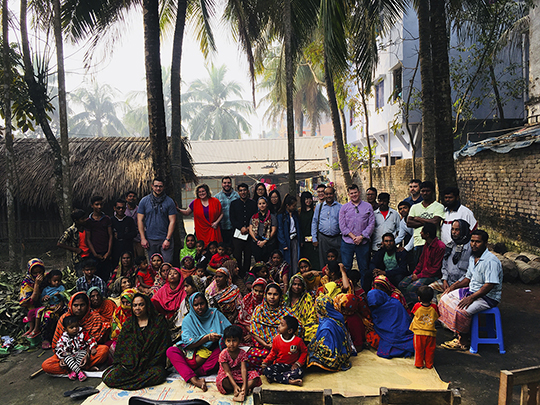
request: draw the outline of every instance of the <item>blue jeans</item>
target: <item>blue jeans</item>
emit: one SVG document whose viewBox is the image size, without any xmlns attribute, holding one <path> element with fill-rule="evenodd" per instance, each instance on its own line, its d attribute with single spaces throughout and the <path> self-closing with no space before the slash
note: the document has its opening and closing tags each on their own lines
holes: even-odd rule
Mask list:
<svg viewBox="0 0 540 405">
<path fill-rule="evenodd" d="M 358 245 L 346 243 L 342 239 L 341 244 L 341 252 L 342 262 L 346 269 L 349 275 L 352 268 L 354 255 L 356 254 L 356 258 L 359 271 L 360 272 L 362 288 L 367 292 L 371 287 L 371 273 L 369 270 L 369 258 L 370 244 L 368 243 Z"/>
</svg>

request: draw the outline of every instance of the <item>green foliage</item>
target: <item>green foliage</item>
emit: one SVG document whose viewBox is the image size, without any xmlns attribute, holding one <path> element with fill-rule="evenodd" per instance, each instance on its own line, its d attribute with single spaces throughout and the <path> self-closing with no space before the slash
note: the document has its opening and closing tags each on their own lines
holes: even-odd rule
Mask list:
<svg viewBox="0 0 540 405">
<path fill-rule="evenodd" d="M 361 169 L 366 171 L 369 167 L 369 150 L 367 146 L 362 148 L 351 144 L 345 144 L 345 150 L 349 164 L 349 167 L 352 173 L 355 174 Z M 380 160 L 374 159 L 373 158 L 372 167 L 379 167 Z M 335 170 L 341 169 L 340 168 L 339 162 L 335 162 L 331 167 Z M 372 145 L 371 149 L 372 151 L 372 155 L 375 155 L 376 151 L 376 145 Z"/>
</svg>

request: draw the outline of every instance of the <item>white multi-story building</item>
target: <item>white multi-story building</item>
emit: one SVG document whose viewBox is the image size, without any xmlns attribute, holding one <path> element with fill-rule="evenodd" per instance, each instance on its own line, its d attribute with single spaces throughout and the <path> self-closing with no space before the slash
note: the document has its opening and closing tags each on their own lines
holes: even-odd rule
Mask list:
<svg viewBox="0 0 540 405">
<path fill-rule="evenodd" d="M 379 52 L 379 59 L 374 78 L 375 85 L 372 95 L 368 100 L 369 116 L 369 131 L 371 143 L 376 145 L 376 158 L 381 160 L 381 165 L 392 165 L 396 159 L 406 159 L 412 157 L 411 139 L 404 126 L 403 102 L 407 101 L 411 87 L 413 91 L 410 105 L 417 106 L 410 110 L 409 121 L 411 130 L 417 149 L 417 156 L 421 156 L 421 123 L 422 117 L 420 109 L 421 81 L 419 64 L 417 68 L 418 52 L 418 23 L 416 12 L 411 8 L 404 15 L 401 22 L 397 23 L 388 35 L 380 39 Z M 349 111 L 347 126 L 347 142 L 363 147 L 367 145 L 364 129 L 365 121 L 363 116 L 354 117 Z M 504 108 L 506 119 L 524 119 L 524 95 L 507 103 Z M 497 117 L 497 112 L 487 98 L 473 111 L 473 118 L 481 122 Z M 457 35 L 451 34 L 450 58 L 459 56 Z M 517 63 L 522 63 L 522 53 L 519 47 L 506 58 Z M 470 129 L 478 132 L 497 128 L 483 125 Z M 472 95 L 478 97 L 483 90 L 478 87 Z M 504 74 L 500 65 L 497 69 L 498 76 Z M 521 79 L 522 69 L 514 69 L 514 75 L 517 71 Z M 456 95 L 453 89 L 452 97 L 455 102 Z M 462 57 L 466 58 L 467 52 L 461 52 Z M 502 78 L 508 81 L 508 76 Z"/>
</svg>

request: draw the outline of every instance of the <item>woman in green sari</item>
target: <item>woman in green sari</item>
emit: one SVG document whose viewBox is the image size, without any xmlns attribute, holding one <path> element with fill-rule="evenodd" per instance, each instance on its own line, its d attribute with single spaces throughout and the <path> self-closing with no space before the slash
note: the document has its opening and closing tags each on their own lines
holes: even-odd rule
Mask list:
<svg viewBox="0 0 540 405">
<path fill-rule="evenodd" d="M 103 380 L 108 387 L 129 390 L 136 390 L 146 387 L 160 384 L 165 381 L 167 374 L 165 367 L 166 363 L 166 351 L 171 345 L 171 340 L 168 325 L 165 319 L 157 313 L 149 297 L 138 293 L 133 296 L 132 307 L 133 316 L 129 318 L 123 326 L 117 342 L 113 365 L 104 372 Z"/>
</svg>

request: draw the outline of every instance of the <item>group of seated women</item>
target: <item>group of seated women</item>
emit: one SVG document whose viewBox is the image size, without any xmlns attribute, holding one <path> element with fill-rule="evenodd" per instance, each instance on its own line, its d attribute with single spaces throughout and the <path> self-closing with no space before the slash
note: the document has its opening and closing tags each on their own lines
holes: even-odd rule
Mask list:
<svg viewBox="0 0 540 405">
<path fill-rule="evenodd" d="M 240 341 L 248 371 L 261 372 L 266 365 L 275 338 L 283 332 L 283 320 L 291 316 L 299 322 L 295 335 L 303 340 L 308 352 L 303 368 L 317 368 L 330 371 L 348 370 L 351 366 L 350 357 L 367 347 L 373 347 L 382 358 L 407 357 L 414 354 L 413 335 L 409 329 L 410 319 L 401 292 L 383 275 L 374 280 L 373 289 L 367 293 L 349 279 L 343 265 L 337 262 L 337 252 L 329 251 L 327 265 L 320 271 L 311 267 L 310 260 L 303 258 L 297 262 L 297 274 L 279 255 L 269 263 L 256 263 L 244 279 L 238 275 L 239 270 L 235 259 L 226 260 L 213 274 L 199 274 L 189 261 L 187 268 L 176 268 L 168 263 L 160 263 L 153 286 L 143 293 L 128 282 L 118 284 L 119 294 L 117 298 L 108 298 L 98 287 L 74 294 L 58 323 L 52 341 L 53 350 L 64 329 L 62 319 L 67 316 L 78 317 L 81 330 L 97 341 L 97 350 L 89 352 L 81 365 L 82 369 L 108 364 L 102 379 L 110 387 L 134 390 L 161 383 L 165 380 L 167 359 L 185 381 L 206 390 L 204 377 L 217 371 L 225 344 L 223 337 L 226 327 L 236 324 L 243 334 Z M 55 355 L 43 362 L 43 370 L 53 374 L 67 373 L 66 364 Z M 28 272 L 35 284 L 37 275 Z"/>
</svg>

